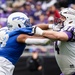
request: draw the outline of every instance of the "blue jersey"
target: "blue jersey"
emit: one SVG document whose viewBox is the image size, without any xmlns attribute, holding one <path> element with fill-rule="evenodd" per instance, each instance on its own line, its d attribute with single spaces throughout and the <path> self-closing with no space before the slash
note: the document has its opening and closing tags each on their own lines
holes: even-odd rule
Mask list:
<svg viewBox="0 0 75 75">
<path fill-rule="evenodd" d="M 11 63 L 15 65 L 22 53 L 26 45 L 25 43 L 21 43 L 17 42 L 17 37 L 21 34 L 26 34 L 31 35 L 28 33 L 31 33 L 32 29 L 33 28 L 20 28 L 20 29 L 9 32 L 6 32 L 6 33 L 3 39 L 4 39 L 1 45 L 0 50 L 0 56 L 2 56 L 9 60 L 11 62 L 13 62 Z"/>
</svg>

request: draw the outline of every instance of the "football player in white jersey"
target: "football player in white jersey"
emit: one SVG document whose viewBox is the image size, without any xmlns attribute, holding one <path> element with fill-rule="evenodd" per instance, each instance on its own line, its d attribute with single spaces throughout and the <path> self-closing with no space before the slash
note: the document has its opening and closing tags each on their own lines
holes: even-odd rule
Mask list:
<svg viewBox="0 0 75 75">
<path fill-rule="evenodd" d="M 35 29 L 33 32 L 35 31 L 35 34 L 40 35 L 44 37 L 46 37 L 53 40 L 54 42 L 55 40 L 55 54 L 56 60 L 62 72 L 62 74 L 60 75 L 75 75 L 75 10 L 74 10 L 70 8 L 65 8 L 67 9 L 63 9 L 60 13 L 60 14 L 61 15 L 60 20 L 58 20 L 57 26 L 55 24 L 55 28 L 56 27 L 58 27 L 54 29 L 54 28 L 52 29 L 54 30 L 47 30 L 45 29 L 52 28 L 53 26 L 50 25 L 49 27 L 49 24 L 45 25 L 40 24 L 33 28 Z"/>
</svg>

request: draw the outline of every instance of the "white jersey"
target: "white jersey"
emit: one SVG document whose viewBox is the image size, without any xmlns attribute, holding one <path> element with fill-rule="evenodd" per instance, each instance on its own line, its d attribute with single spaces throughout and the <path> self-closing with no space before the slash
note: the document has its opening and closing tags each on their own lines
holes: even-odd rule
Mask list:
<svg viewBox="0 0 75 75">
<path fill-rule="evenodd" d="M 67 32 L 68 35 L 68 37 L 71 37 L 71 39 L 69 39 L 69 41 L 65 42 L 64 41 L 57 41 L 57 43 L 55 42 L 55 45 L 57 44 L 58 47 L 59 49 L 59 52 L 55 49 L 55 57 L 56 57 L 56 60 L 61 70 L 64 73 L 64 75 L 72 75 L 72 73 L 74 73 L 75 72 L 75 35 L 74 32 L 75 32 L 75 27 L 73 25 L 68 25 L 66 26 L 63 29 L 61 29 L 61 31 Z M 68 33 L 68 32 L 70 32 Z M 70 33 L 70 34 L 69 34 Z M 72 37 L 71 36 L 72 36 Z"/>
<path fill-rule="evenodd" d="M 3 40 L 4 35 L 5 37 L 6 31 L 9 29 L 7 27 L 4 27 L 0 29 L 0 44 Z"/>
</svg>

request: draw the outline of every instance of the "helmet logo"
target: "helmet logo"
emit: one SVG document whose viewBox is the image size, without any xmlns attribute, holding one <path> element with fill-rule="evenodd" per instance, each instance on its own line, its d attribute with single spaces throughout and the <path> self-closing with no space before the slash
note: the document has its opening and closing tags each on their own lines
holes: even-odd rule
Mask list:
<svg viewBox="0 0 75 75">
<path fill-rule="evenodd" d="M 23 17 L 17 16 L 19 17 L 15 17 L 11 19 L 13 20 L 25 20 L 25 18 Z"/>
</svg>

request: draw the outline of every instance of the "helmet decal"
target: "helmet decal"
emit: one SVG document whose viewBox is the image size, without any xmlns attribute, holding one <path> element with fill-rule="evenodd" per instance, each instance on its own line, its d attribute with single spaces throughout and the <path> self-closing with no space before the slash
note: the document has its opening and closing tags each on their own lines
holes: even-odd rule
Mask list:
<svg viewBox="0 0 75 75">
<path fill-rule="evenodd" d="M 13 17 L 12 20 L 25 20 L 25 18 L 23 17 L 17 16 L 19 17 Z"/>
<path fill-rule="evenodd" d="M 13 13 L 8 16 L 7 23 L 8 29 L 14 30 L 19 28 L 30 27 L 31 25 L 30 24 L 30 20 L 24 13 L 20 12 L 16 12 L 14 13 Z"/>
</svg>

